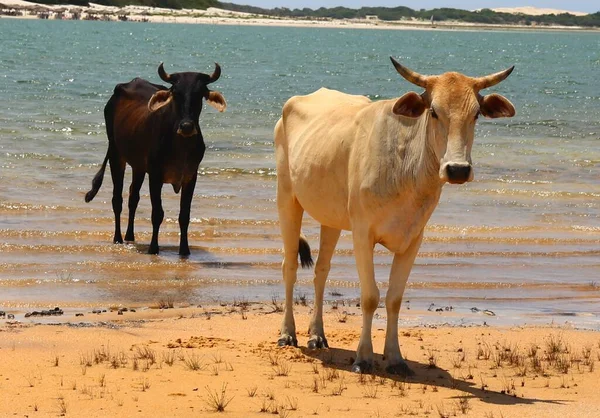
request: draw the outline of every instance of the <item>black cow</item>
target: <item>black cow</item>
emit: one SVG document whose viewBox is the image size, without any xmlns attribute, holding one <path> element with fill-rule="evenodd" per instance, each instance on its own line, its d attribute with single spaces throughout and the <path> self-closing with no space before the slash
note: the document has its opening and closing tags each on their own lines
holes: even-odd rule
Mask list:
<svg viewBox="0 0 600 418">
<path fill-rule="evenodd" d="M 189 256 L 188 233 L 190 208 L 197 177 L 198 167 L 206 150 L 198 119 L 202 109 L 202 99 L 223 113 L 227 103 L 221 93 L 209 90 L 207 85 L 218 80 L 222 71 L 217 63 L 212 75 L 190 72 L 166 74 L 162 62 L 158 68 L 159 77 L 172 86 L 168 88 L 137 78 L 128 83 L 117 85 L 104 110 L 108 140 L 108 151 L 101 167 L 92 182 L 92 188 L 85 196 L 86 203 L 93 199 L 101 186 L 107 162 L 109 160 L 114 189 L 112 203 L 115 219 L 114 243 L 123 243 L 120 224 L 124 172 L 127 163 L 131 166 L 133 173 L 129 197 L 129 219 L 124 241 L 134 241 L 134 217 L 140 197 L 139 191 L 148 172 L 152 212 L 153 233 L 148 253 L 153 254 L 159 253 L 158 238 L 159 229 L 164 217 L 160 192 L 164 183 L 171 183 L 176 194 L 182 189 L 179 218 L 180 230 L 180 240 L 179 255 Z"/>
</svg>

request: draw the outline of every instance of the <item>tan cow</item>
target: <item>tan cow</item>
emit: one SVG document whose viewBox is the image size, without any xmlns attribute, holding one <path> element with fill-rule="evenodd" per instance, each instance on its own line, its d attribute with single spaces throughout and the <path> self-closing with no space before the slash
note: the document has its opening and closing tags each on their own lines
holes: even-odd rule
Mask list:
<svg viewBox="0 0 600 418">
<path fill-rule="evenodd" d="M 512 117 L 516 112 L 510 101 L 498 94 L 482 96 L 479 92 L 500 82 L 510 75 L 514 67 L 485 77 L 473 78 L 454 72 L 433 76 L 426 76 L 413 72 L 391 58 L 396 69 L 405 79 L 425 89 L 421 94 L 410 92 L 397 99 L 373 102 L 369 99 L 323 88 L 309 95 L 291 97 L 283 107 L 283 113 L 275 128 L 276 161 L 278 177 L 277 202 L 284 247 L 283 275 L 286 291 L 286 304 L 279 345 L 297 345 L 293 306 L 293 294 L 299 255 L 303 266 L 311 266 L 312 260 L 308 243 L 300 236 L 303 211 L 307 212 L 321 224 L 320 248 L 315 270 L 315 309 L 309 328 L 308 348 L 327 347 L 322 318 L 324 288 L 334 250 L 342 230 L 352 230 L 354 252 L 361 288 L 362 330 L 353 372 L 368 372 L 374 363 L 371 335 L 372 319 L 380 298 L 374 275 L 373 253 L 375 244 L 379 243 L 394 253 L 386 298 L 387 324 L 384 352 L 387 372 L 405 375 L 412 373 L 401 356 L 398 338 L 398 316 L 405 285 L 422 240 L 424 228 L 439 200 L 444 183 L 462 184 L 473 179 L 471 155 L 476 120 L 480 114 L 489 118 Z"/>
</svg>

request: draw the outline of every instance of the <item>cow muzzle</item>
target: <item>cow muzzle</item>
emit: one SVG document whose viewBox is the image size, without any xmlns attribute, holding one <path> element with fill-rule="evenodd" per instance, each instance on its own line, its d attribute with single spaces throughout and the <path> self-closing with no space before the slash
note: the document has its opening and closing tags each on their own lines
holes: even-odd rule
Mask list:
<svg viewBox="0 0 600 418">
<path fill-rule="evenodd" d="M 194 123 L 190 121 L 185 121 L 181 122 L 177 131 L 177 134 L 184 137 L 190 137 L 197 134 L 197 131 Z"/>
<path fill-rule="evenodd" d="M 467 163 L 447 163 L 442 169 L 442 180 L 446 180 L 449 184 L 463 184 L 473 180 L 473 172 L 471 164 Z"/>
</svg>

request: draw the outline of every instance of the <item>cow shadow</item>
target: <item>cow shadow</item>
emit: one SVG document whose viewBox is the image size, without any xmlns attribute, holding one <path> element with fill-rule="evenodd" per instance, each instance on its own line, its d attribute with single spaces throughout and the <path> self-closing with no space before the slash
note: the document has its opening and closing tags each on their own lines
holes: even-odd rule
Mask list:
<svg viewBox="0 0 600 418">
<path fill-rule="evenodd" d="M 407 377 L 388 374 L 383 367 L 384 362 L 382 354 L 375 354 L 374 369 L 369 375 L 377 377 L 384 377 L 399 382 L 436 387 L 444 387 L 469 394 L 473 398 L 477 398 L 483 402 L 496 405 L 532 405 L 536 403 L 556 404 L 560 405 L 570 402 L 566 400 L 550 400 L 522 397 L 514 395 L 512 390 L 510 394 L 489 390 L 482 387 L 484 383 L 478 384 L 473 378 L 457 377 L 443 369 L 414 361 L 407 360 L 407 365 L 415 372 L 414 376 Z M 356 352 L 345 349 L 333 348 L 321 350 L 312 350 L 305 347 L 301 347 L 302 354 L 322 362 L 323 367 L 336 369 L 351 372 L 351 368 Z"/>
</svg>

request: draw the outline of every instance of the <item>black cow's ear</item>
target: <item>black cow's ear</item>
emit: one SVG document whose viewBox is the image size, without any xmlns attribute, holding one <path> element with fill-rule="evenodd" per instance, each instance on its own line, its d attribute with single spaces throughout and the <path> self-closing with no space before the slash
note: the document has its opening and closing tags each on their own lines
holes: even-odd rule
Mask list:
<svg viewBox="0 0 600 418">
<path fill-rule="evenodd" d="M 411 118 L 416 118 L 420 117 L 427 108 L 427 105 L 422 97 L 418 94 L 414 92 L 410 92 L 405 94 L 397 100 L 393 107 L 392 111 L 395 115 L 408 117 Z"/>
<path fill-rule="evenodd" d="M 148 109 L 150 112 L 154 112 L 165 106 L 170 103 L 172 99 L 172 95 L 170 91 L 166 90 L 160 90 L 155 93 L 150 99 L 148 103 Z"/>
<path fill-rule="evenodd" d="M 216 91 L 209 91 L 205 96 L 207 103 L 216 109 L 220 112 L 224 112 L 227 106 L 226 101 L 224 97 L 220 92 Z"/>
<path fill-rule="evenodd" d="M 502 95 L 494 94 L 496 93 L 484 96 L 480 102 L 480 109 L 481 113 L 486 117 L 491 118 L 510 117 L 514 116 L 516 112 L 514 107 L 512 103 Z"/>
</svg>

